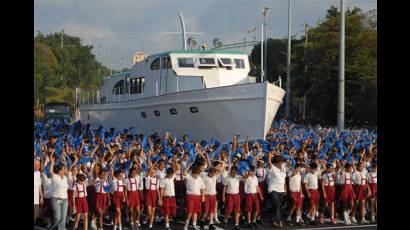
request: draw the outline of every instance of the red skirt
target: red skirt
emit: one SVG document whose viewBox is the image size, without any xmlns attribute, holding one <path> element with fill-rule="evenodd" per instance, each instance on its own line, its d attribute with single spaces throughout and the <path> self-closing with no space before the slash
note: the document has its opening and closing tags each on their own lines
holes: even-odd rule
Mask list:
<svg viewBox="0 0 410 230">
<path fill-rule="evenodd" d="M 369 186 L 370 184 L 371 198 L 373 199 L 377 199 L 377 183 L 370 183 Z"/>
<path fill-rule="evenodd" d="M 75 199 L 76 207 L 76 213 L 88 213 L 88 203 L 86 197 L 78 197 Z"/>
<path fill-rule="evenodd" d="M 189 195 L 189 193 L 186 197 L 187 203 L 187 213 L 200 213 L 201 211 L 201 195 Z"/>
<path fill-rule="evenodd" d="M 138 208 L 136 207 L 140 205 L 140 203 L 139 192 L 137 191 L 129 191 L 127 194 L 127 207 L 130 208 Z"/>
<path fill-rule="evenodd" d="M 351 184 L 345 184 L 341 185 L 341 186 L 339 198 L 339 201 L 343 203 L 347 202 L 354 201 L 355 197 L 353 190 L 353 188 Z"/>
<path fill-rule="evenodd" d="M 176 216 L 176 201 L 175 197 L 163 197 L 162 202 L 162 206 L 161 210 L 163 215 Z"/>
<path fill-rule="evenodd" d="M 226 200 L 225 215 L 228 216 L 232 213 L 232 210 L 235 213 L 240 213 L 240 203 L 241 205 L 240 195 L 238 194 L 227 194 L 226 196 Z"/>
<path fill-rule="evenodd" d="M 221 183 L 216 183 L 216 189 L 217 193 L 216 197 L 218 202 L 222 202 L 222 196 L 223 188 L 223 184 Z"/>
<path fill-rule="evenodd" d="M 68 193 L 68 208 L 72 208 L 73 204 L 72 202 L 73 196 L 73 190 L 68 190 L 67 195 Z"/>
<path fill-rule="evenodd" d="M 121 205 L 123 201 L 124 197 L 124 192 L 114 192 L 112 199 L 112 204 L 113 204 L 115 208 L 121 208 Z"/>
<path fill-rule="evenodd" d="M 97 210 L 101 210 L 106 211 L 108 208 L 108 201 L 109 197 L 107 193 L 96 193 L 95 200 L 95 207 Z"/>
<path fill-rule="evenodd" d="M 184 199 L 186 195 L 186 188 L 185 184 L 183 180 L 179 180 L 181 181 L 175 181 L 175 194 L 176 199 Z"/>
<path fill-rule="evenodd" d="M 157 207 L 158 201 L 158 191 L 156 190 L 147 190 L 145 193 L 145 202 L 146 206 Z"/>
<path fill-rule="evenodd" d="M 204 209 L 204 213 L 208 214 L 211 213 L 215 213 L 216 211 L 216 195 L 205 195 Z"/>
<path fill-rule="evenodd" d="M 325 201 L 327 203 L 331 203 L 335 201 L 335 195 L 336 193 L 335 186 L 325 186 L 324 189 L 325 187 L 325 192 L 326 196 Z"/>
<path fill-rule="evenodd" d="M 47 198 L 42 199 L 44 200 L 44 207 L 43 205 L 44 217 L 47 218 L 51 218 L 52 216 L 51 199 Z M 72 204 L 72 200 L 67 200 L 69 201 L 67 202 Z"/>
<path fill-rule="evenodd" d="M 356 200 L 365 200 L 366 198 L 366 185 L 357 185 L 354 187 L 356 198 Z"/>
<path fill-rule="evenodd" d="M 320 199 L 320 195 L 318 190 L 316 189 L 308 189 L 308 193 L 309 192 L 311 196 L 309 200 L 310 200 L 310 204 L 313 206 L 317 207 L 318 204 Z"/>
<path fill-rule="evenodd" d="M 258 194 L 246 194 L 246 201 L 245 212 L 250 212 L 254 211 L 255 212 L 259 212 L 259 203 Z"/>
<path fill-rule="evenodd" d="M 299 192 L 291 192 L 291 197 L 292 203 L 296 208 L 300 208 L 302 205 L 303 201 L 303 197 L 301 197 L 301 193 Z"/>
</svg>

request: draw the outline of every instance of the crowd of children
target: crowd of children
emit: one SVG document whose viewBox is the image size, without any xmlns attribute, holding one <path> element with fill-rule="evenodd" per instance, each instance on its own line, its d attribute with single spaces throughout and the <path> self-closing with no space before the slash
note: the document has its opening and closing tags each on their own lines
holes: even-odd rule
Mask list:
<svg viewBox="0 0 410 230">
<path fill-rule="evenodd" d="M 144 225 L 150 230 L 155 225 L 161 225 L 170 230 L 178 219 L 184 222 L 183 228 L 199 229 L 203 225 L 209 225 L 209 229 L 232 226 L 236 230 L 242 227 L 257 229 L 263 221 L 271 221 L 272 227 L 282 227 L 286 225 L 325 224 L 336 224 L 341 220 L 345 225 L 375 223 L 377 210 L 377 131 L 364 129 L 346 130 L 316 126 L 304 126 L 280 120 L 274 123 L 265 140 L 252 140 L 248 138 L 241 144 L 235 135 L 231 142 L 223 144 L 214 139 L 195 143 L 186 135 L 179 139 L 167 130 L 163 136 L 153 135 L 132 134 L 132 128 L 118 132 L 113 128 L 106 130 L 102 127 L 91 129 L 89 125 L 58 120 L 34 122 L 34 192 L 35 224 L 40 222 L 52 229 L 64 229 L 64 225 L 76 230 L 82 218 L 83 229 L 103 229 L 104 223 L 111 223 L 113 229 L 122 229 L 126 225 L 134 230 Z"/>
</svg>

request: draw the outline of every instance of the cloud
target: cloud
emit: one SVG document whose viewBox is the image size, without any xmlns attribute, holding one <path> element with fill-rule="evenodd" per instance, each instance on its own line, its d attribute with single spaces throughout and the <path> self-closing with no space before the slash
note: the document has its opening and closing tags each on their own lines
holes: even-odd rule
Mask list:
<svg viewBox="0 0 410 230">
<path fill-rule="evenodd" d="M 107 27 L 105 27 L 101 25 L 89 25 L 77 22 L 73 20 L 69 20 L 69 21 L 64 22 L 58 27 L 64 28 L 65 32 L 68 34 L 80 37 L 80 38 L 85 40 L 90 39 L 100 39 L 98 38 L 105 39 L 111 39 L 116 37 L 116 36 L 115 32 L 111 30 Z"/>
</svg>

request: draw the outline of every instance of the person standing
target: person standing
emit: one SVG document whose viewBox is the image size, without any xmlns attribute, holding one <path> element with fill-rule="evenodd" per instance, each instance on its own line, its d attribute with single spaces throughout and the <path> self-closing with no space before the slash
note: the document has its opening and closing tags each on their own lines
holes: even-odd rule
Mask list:
<svg viewBox="0 0 410 230">
<path fill-rule="evenodd" d="M 286 170 L 283 164 L 281 157 L 277 155 L 272 160 L 272 153 L 268 153 L 268 177 L 269 175 L 268 182 L 268 193 L 270 198 L 270 202 L 273 206 L 273 226 L 278 227 L 283 227 L 281 216 L 282 216 L 281 210 L 281 206 L 283 198 L 286 192 L 286 185 L 285 181 L 286 175 Z"/>
<path fill-rule="evenodd" d="M 40 162 L 40 160 L 38 159 L 34 159 L 34 225 L 39 215 L 39 207 L 43 202 L 43 198 L 41 184 Z"/>
<path fill-rule="evenodd" d="M 65 230 L 66 219 L 68 206 L 68 196 L 67 192 L 69 187 L 66 174 L 67 172 L 65 166 L 61 163 L 57 166 L 56 173 L 54 173 L 54 157 L 51 157 L 50 172 L 51 179 L 52 185 L 52 198 L 51 202 L 54 215 L 54 223 L 50 229 L 54 229 L 56 226 L 58 230 Z"/>
</svg>

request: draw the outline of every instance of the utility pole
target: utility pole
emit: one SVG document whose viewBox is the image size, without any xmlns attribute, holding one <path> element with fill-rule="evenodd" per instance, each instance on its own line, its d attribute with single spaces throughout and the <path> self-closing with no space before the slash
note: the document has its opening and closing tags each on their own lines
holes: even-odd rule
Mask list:
<svg viewBox="0 0 410 230">
<path fill-rule="evenodd" d="M 264 54 L 264 26 L 262 23 L 261 28 L 261 69 L 260 73 L 261 77 L 261 83 L 265 82 L 264 81 L 264 60 L 263 62 Z"/>
<path fill-rule="evenodd" d="M 344 0 L 340 0 L 340 35 L 339 62 L 339 74 L 338 95 L 338 106 L 337 123 L 338 129 L 344 129 L 344 105 L 345 93 L 344 89 L 345 81 L 344 83 L 345 73 L 345 5 Z"/>
<path fill-rule="evenodd" d="M 290 72 L 291 64 L 291 0 L 288 0 L 288 39 L 287 58 L 287 71 L 286 90 L 286 100 L 285 115 L 286 119 L 289 119 L 290 117 L 290 104 L 291 96 L 290 98 L 291 92 L 291 86 L 290 88 L 291 80 Z"/>
<path fill-rule="evenodd" d="M 264 75 L 267 78 L 265 79 L 269 78 L 267 76 L 267 10 L 271 8 L 268 7 L 266 5 L 263 9 L 264 23 L 264 52 L 264 68 L 263 68 L 265 72 Z"/>
</svg>

